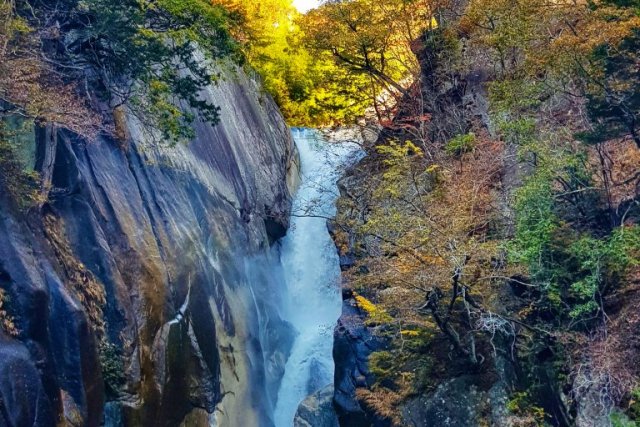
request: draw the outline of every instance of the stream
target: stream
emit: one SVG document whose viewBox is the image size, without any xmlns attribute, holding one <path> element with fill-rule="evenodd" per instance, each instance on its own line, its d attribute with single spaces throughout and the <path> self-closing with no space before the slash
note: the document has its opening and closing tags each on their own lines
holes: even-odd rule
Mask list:
<svg viewBox="0 0 640 427">
<path fill-rule="evenodd" d="M 306 129 L 293 129 L 292 132 L 300 154 L 302 178 L 300 187 L 294 199 L 290 231 L 281 243 L 281 256 L 286 285 L 286 297 L 282 304 L 283 318 L 292 324 L 297 333 L 279 390 L 274 416 L 275 427 L 291 427 L 299 404 L 306 397 L 332 383 L 334 378 L 334 364 L 332 355 L 334 327 L 341 313 L 340 271 L 339 260 L 335 247 L 327 228 L 327 218 L 335 217 L 335 202 L 339 195 L 337 181 L 343 169 L 356 155 L 358 148 L 356 144 L 328 142 L 319 132 Z"/>
</svg>

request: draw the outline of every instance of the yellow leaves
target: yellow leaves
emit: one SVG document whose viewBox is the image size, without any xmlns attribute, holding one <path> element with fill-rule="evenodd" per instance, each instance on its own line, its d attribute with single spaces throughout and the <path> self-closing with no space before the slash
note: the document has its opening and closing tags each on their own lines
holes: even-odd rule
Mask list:
<svg viewBox="0 0 640 427">
<path fill-rule="evenodd" d="M 471 0 L 459 24 L 462 30 L 468 33 L 474 33 L 487 45 L 501 49 L 522 43 L 530 36 L 532 27 L 540 20 L 543 5 L 546 0 Z"/>
<path fill-rule="evenodd" d="M 376 311 L 377 309 L 375 305 L 370 301 L 364 297 L 360 295 L 355 295 L 355 299 L 358 306 L 358 307 L 362 309 L 368 313 L 372 313 Z"/>
<path fill-rule="evenodd" d="M 297 26 L 293 23 L 298 13 L 292 5 L 291 0 L 266 0 L 256 1 L 234 0 L 212 0 L 213 4 L 220 6 L 227 10 L 235 26 L 232 31 L 235 38 L 245 44 L 247 54 L 252 62 L 272 48 L 276 51 L 289 48 L 287 37 L 297 37 Z"/>
<path fill-rule="evenodd" d="M 332 53 L 312 51 L 301 25 L 322 28 L 327 26 L 323 23 L 315 23 L 312 16 L 301 17 L 289 0 L 246 1 L 242 0 L 214 0 L 214 4 L 220 5 L 227 9 L 232 25 L 231 31 L 235 39 L 240 41 L 249 64 L 262 76 L 265 88 L 274 98 L 289 125 L 314 127 L 329 126 L 350 122 L 364 115 L 369 103 L 362 95 L 370 89 L 370 79 L 349 74 L 347 69 L 336 66 Z"/>
<path fill-rule="evenodd" d="M 546 74 L 563 76 L 572 75 L 576 67 L 591 72 L 588 57 L 597 47 L 605 45 L 614 47 L 640 27 L 640 17 L 632 7 L 614 7 L 601 2 L 594 2 L 566 0 L 472 0 L 466 10 L 459 24 L 462 31 L 472 35 L 472 41 L 493 49 L 503 67 L 506 61 L 518 62 L 526 65 L 520 69 L 530 75 Z"/>
<path fill-rule="evenodd" d="M 158 37 L 158 33 L 155 31 L 151 29 L 147 28 L 138 28 L 137 32 L 141 37 L 137 42 L 142 44 L 144 39 L 150 39 Z"/>
<path fill-rule="evenodd" d="M 13 8 L 13 2 L 7 1 L 3 1 L 0 5 L 0 38 L 10 39 L 19 35 L 28 33 L 32 31 L 27 22 L 22 18 L 15 15 Z"/>
<path fill-rule="evenodd" d="M 368 323 L 387 323 L 392 321 L 391 316 L 383 309 L 379 307 L 366 298 L 356 293 L 354 296 L 357 306 L 368 314 Z"/>
<path fill-rule="evenodd" d="M 408 156 L 423 157 L 423 150 L 411 141 L 405 141 L 403 144 L 396 141 L 390 141 L 382 145 L 376 146 L 376 151 L 380 154 L 385 156 L 385 163 L 389 166 L 395 166 L 407 161 Z"/>
<path fill-rule="evenodd" d="M 153 92 L 163 92 L 168 90 L 169 88 L 168 83 L 161 80 L 155 79 L 154 79 L 150 81 L 149 86 L 150 90 Z"/>
<path fill-rule="evenodd" d="M 8 314 L 7 310 L 6 303 L 8 299 L 7 295 L 3 289 L 0 289 L 0 326 L 5 332 L 11 336 L 16 336 L 20 334 L 15 324 L 14 318 Z"/>
<path fill-rule="evenodd" d="M 586 8 L 575 18 L 577 22 L 573 25 L 573 31 L 566 31 L 552 41 L 547 52 L 549 60 L 558 61 L 564 56 L 587 56 L 596 48 L 603 45 L 615 46 L 625 38 L 631 35 L 634 30 L 640 28 L 640 17 L 633 10 L 608 7 L 600 7 L 592 11 Z"/>
<path fill-rule="evenodd" d="M 376 146 L 376 151 L 384 157 L 383 161 L 387 168 L 383 174 L 384 184 L 379 190 L 379 194 L 385 194 L 394 198 L 401 197 L 403 188 L 402 182 L 406 181 L 407 174 L 411 171 L 413 165 L 422 160 L 424 156 L 422 149 L 409 140 L 402 143 L 395 141 L 390 141 L 383 145 Z"/>
</svg>

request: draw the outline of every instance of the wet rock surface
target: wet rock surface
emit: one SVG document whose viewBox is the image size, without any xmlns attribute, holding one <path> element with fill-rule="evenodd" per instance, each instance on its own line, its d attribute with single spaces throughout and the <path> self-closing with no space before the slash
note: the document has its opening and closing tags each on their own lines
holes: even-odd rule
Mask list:
<svg viewBox="0 0 640 427">
<path fill-rule="evenodd" d="M 334 385 L 328 385 L 312 395 L 306 398 L 300 405 L 294 419 L 294 427 L 338 427 L 339 425 L 337 416 L 333 405 Z"/>
<path fill-rule="evenodd" d="M 55 425 L 59 416 L 71 425 L 141 425 L 148 426 L 207 425 L 214 420 L 220 425 L 270 425 L 271 399 L 286 355 L 287 329 L 276 313 L 272 295 L 279 284 L 271 269 L 279 264 L 269 245 L 286 231 L 291 200 L 287 183 L 295 182 L 295 155 L 290 133 L 273 101 L 261 93 L 258 83 L 237 69 L 222 71 L 226 78 L 203 95 L 221 108 L 221 122 L 215 127 L 198 122 L 194 142 L 172 147 L 152 139 L 133 117 L 128 117 L 128 145 L 103 137 L 88 142 L 68 131 L 52 127 L 40 129 L 33 136 L 36 166 L 48 188 L 48 202 L 23 214 L 3 194 L 0 206 L 0 285 L 9 297 L 6 306 L 21 333 L 0 339 L 0 419 L 6 426 Z M 282 331 L 276 335 L 263 326 L 270 323 Z M 110 343 L 115 350 L 104 353 L 104 342 Z M 102 374 L 110 392 L 105 396 Z"/>
<path fill-rule="evenodd" d="M 364 316 L 356 306 L 352 294 L 343 292 L 343 313 L 334 332 L 334 348 L 333 353 L 335 364 L 335 381 L 334 404 L 341 426 L 382 426 L 386 424 L 361 406 L 356 397 L 356 388 L 371 386 L 375 380 L 368 367 L 368 358 L 371 353 L 384 347 L 383 343 L 364 325 Z"/>
</svg>

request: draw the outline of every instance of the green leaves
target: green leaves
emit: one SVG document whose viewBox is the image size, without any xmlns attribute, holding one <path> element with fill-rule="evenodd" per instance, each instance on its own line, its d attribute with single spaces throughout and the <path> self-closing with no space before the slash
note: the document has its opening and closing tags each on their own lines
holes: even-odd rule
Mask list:
<svg viewBox="0 0 640 427">
<path fill-rule="evenodd" d="M 592 56 L 593 62 L 600 68 L 602 76 L 593 80 L 587 89 L 587 108 L 589 115 L 595 126 L 593 131 L 582 133 L 581 138 L 587 142 L 598 143 L 611 139 L 627 136 L 631 136 L 640 148 L 640 93 L 637 89 L 640 84 L 640 73 L 638 73 L 637 53 L 640 48 L 640 30 L 636 29 L 631 35 L 620 42 L 618 46 L 602 45 L 596 48 Z"/>
<path fill-rule="evenodd" d="M 542 299 L 539 305 L 553 311 L 560 319 L 564 318 L 579 323 L 589 322 L 600 310 L 603 296 L 619 283 L 629 267 L 638 264 L 640 249 L 640 227 L 618 227 L 606 235 L 597 235 L 576 229 L 563 218 L 556 179 L 562 178 L 569 182 L 578 172 L 587 177 L 585 169 L 571 171 L 583 164 L 576 156 L 561 155 L 560 162 L 550 161 L 548 155 L 541 157 L 536 171 L 517 193 L 515 201 L 516 221 L 516 236 L 509 245 L 509 254 L 512 262 L 526 264 L 533 283 L 538 284 Z M 597 199 L 588 209 L 597 209 Z M 557 167 L 558 163 L 565 167 Z"/>
<path fill-rule="evenodd" d="M 127 103 L 144 123 L 160 130 L 164 138 L 171 143 L 192 138 L 194 133 L 190 126 L 197 116 L 204 121 L 215 124 L 218 119 L 219 108 L 199 96 L 206 86 L 215 82 L 216 77 L 211 70 L 210 62 L 223 57 L 237 57 L 237 49 L 226 28 L 226 15 L 223 9 L 205 0 L 127 0 L 116 2 L 108 0 L 85 0 L 80 2 L 69 2 L 66 14 L 73 17 L 66 31 L 75 31 L 80 37 L 79 42 L 74 44 L 74 53 L 99 70 L 101 82 L 105 89 L 104 95 L 112 105 Z M 186 104 L 193 112 L 185 112 L 180 103 Z"/>
<path fill-rule="evenodd" d="M 33 157 L 35 153 L 31 152 L 34 124 L 32 120 L 25 120 L 17 116 L 0 118 L 0 172 L 0 188 L 6 193 L 19 209 L 26 210 L 41 201 L 40 186 L 40 175 L 32 169 L 34 161 Z"/>
<path fill-rule="evenodd" d="M 544 261 L 544 255 L 549 249 L 553 234 L 561 224 L 554 212 L 552 177 L 547 171 L 538 171 L 535 175 L 528 179 L 526 183 L 517 193 L 515 201 L 515 209 L 517 214 L 516 225 L 516 236 L 510 253 L 514 261 L 527 263 L 534 274 L 541 268 Z"/>
<path fill-rule="evenodd" d="M 470 152 L 474 150 L 476 141 L 476 137 L 474 133 L 469 133 L 467 134 L 459 135 L 450 140 L 445 146 L 445 150 L 449 155 L 456 156 L 461 156 L 462 154 Z"/>
<path fill-rule="evenodd" d="M 640 227 L 618 227 L 608 238 L 598 239 L 588 235 L 582 237 L 570 246 L 570 254 L 577 259 L 578 269 L 574 276 L 580 278 L 570 286 L 570 296 L 574 301 L 570 316 L 576 320 L 597 313 L 600 307 L 600 299 L 605 292 L 618 281 L 628 268 L 639 264 L 640 240 Z"/>
</svg>

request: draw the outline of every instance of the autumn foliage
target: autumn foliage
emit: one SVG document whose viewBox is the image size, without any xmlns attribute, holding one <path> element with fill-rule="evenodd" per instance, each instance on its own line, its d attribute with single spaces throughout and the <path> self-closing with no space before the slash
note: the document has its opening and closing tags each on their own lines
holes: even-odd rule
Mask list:
<svg viewBox="0 0 640 427">
<path fill-rule="evenodd" d="M 379 140 L 366 146 L 370 155 L 346 175 L 337 221 L 350 236 L 337 235 L 339 241 L 356 242 L 340 248 L 356 257 L 356 264 L 345 273 L 348 285 L 377 309 L 362 311 L 373 331 L 392 343 L 382 351 L 373 353 L 369 363 L 379 382 L 358 394 L 363 404 L 395 424 L 407 399 L 406 380 L 413 392 L 430 393 L 434 386 L 464 372 L 488 381 L 497 361 L 506 358 L 524 371 L 507 406 L 512 421 L 531 425 L 572 419 L 586 400 L 599 396 L 597 416 L 605 421 L 636 394 L 639 373 L 626 360 L 634 360 L 637 352 L 617 316 L 630 308 L 640 257 L 638 139 L 640 104 L 638 88 L 639 5 L 633 1 L 525 1 L 473 0 L 444 6 L 434 25 L 413 44 L 423 71 L 393 107 L 378 115 L 381 132 Z M 560 408 L 549 406 L 547 386 L 558 389 L 567 403 Z M 544 363 L 535 358 L 549 353 Z"/>
<path fill-rule="evenodd" d="M 0 99 L 3 103 L 1 114 L 13 113 L 37 119 L 42 122 L 57 123 L 82 135 L 92 137 L 100 130 L 102 123 L 96 113 L 89 108 L 86 101 L 77 94 L 76 82 L 66 82 L 61 78 L 54 65 L 46 60 L 42 55 L 41 42 L 36 29 L 32 28 L 26 20 L 17 15 L 14 1 L 4 1 L 0 6 L 0 90 Z"/>
</svg>

